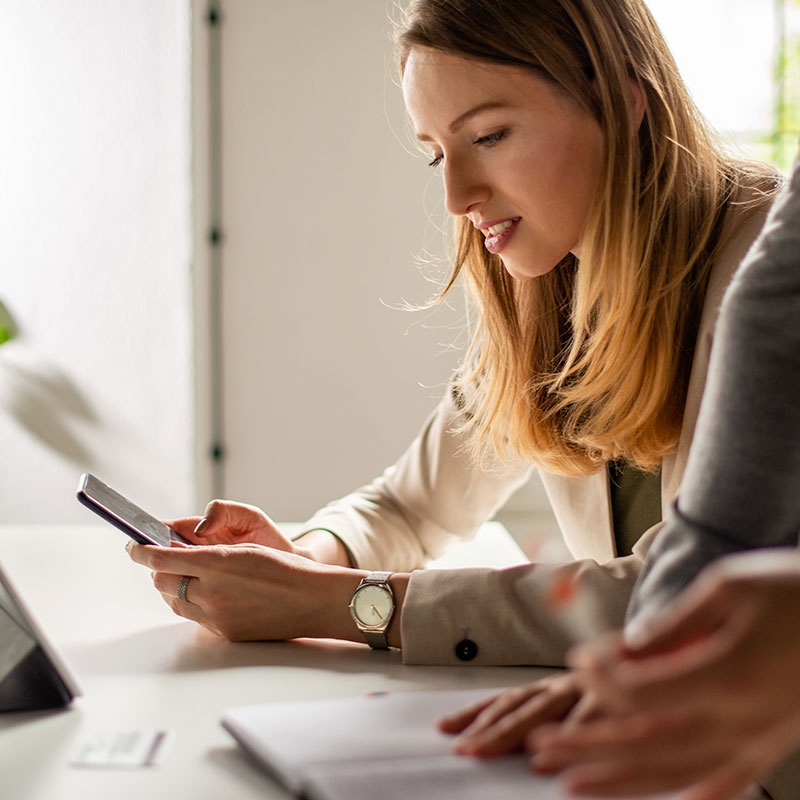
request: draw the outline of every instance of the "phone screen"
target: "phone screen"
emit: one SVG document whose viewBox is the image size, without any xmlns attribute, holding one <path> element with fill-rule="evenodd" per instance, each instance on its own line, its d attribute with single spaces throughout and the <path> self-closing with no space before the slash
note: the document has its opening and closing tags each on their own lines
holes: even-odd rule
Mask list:
<svg viewBox="0 0 800 800">
<path fill-rule="evenodd" d="M 78 500 L 140 543 L 153 544 L 169 547 L 172 540 L 188 543 L 170 528 L 92 475 L 87 473 L 81 477 L 78 493 Z"/>
</svg>

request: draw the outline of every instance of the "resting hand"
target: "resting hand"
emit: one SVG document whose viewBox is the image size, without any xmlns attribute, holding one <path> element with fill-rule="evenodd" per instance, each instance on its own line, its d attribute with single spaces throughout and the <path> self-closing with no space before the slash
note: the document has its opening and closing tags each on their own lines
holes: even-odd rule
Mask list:
<svg viewBox="0 0 800 800">
<path fill-rule="evenodd" d="M 537 762 L 543 769 L 564 770 L 568 786 L 578 794 L 603 796 L 615 791 L 643 794 L 692 787 L 686 797 L 692 800 L 733 800 L 800 742 L 800 700 L 796 688 L 800 651 L 796 630 L 800 606 L 800 554 L 785 550 L 733 556 L 715 563 L 676 604 L 672 613 L 644 640 L 628 645 L 619 638 L 577 652 L 572 660 L 578 668 L 577 679 L 600 698 L 608 715 L 574 727 L 539 731 L 533 743 L 539 750 Z"/>
<path fill-rule="evenodd" d="M 503 754 L 519 750 L 525 746 L 530 734 L 543 724 L 563 720 L 572 714 L 580 714 L 585 698 L 578 684 L 570 673 L 550 676 L 530 684 L 509 690 L 493 698 L 479 703 L 439 720 L 439 729 L 447 733 L 460 734 L 454 743 L 454 750 L 460 754 L 484 757 Z"/>
<path fill-rule="evenodd" d="M 132 542 L 127 546 L 132 559 L 152 569 L 154 584 L 175 613 L 197 622 L 216 634 L 233 641 L 289 639 L 304 636 L 361 640 L 347 610 L 349 599 L 365 572 L 322 564 L 295 554 L 254 544 L 243 544 L 170 548 L 140 545 Z M 178 599 L 178 583 L 184 575 L 188 580 L 184 599 Z"/>
</svg>

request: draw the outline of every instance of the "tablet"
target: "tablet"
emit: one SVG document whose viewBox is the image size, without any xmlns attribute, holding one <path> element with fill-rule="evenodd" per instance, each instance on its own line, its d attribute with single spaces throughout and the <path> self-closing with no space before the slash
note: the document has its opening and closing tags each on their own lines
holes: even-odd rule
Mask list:
<svg viewBox="0 0 800 800">
<path fill-rule="evenodd" d="M 0 563 L 0 712 L 58 708 L 68 705 L 73 698 L 82 694 L 79 685 L 25 603 L 9 576 Z"/>
</svg>

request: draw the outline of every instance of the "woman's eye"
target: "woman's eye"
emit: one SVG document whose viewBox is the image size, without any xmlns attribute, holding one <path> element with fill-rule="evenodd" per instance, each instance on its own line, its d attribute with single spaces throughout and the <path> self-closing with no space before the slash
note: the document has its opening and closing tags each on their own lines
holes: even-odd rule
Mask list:
<svg viewBox="0 0 800 800">
<path fill-rule="evenodd" d="M 484 136 L 480 137 L 474 141 L 474 144 L 491 147 L 497 144 L 506 137 L 508 133 L 508 129 L 504 129 L 497 132 Z"/>
<path fill-rule="evenodd" d="M 496 145 L 508 135 L 509 129 L 503 129 L 498 131 L 478 138 L 474 140 L 473 144 L 485 147 L 490 148 Z M 434 168 L 439 166 L 443 160 L 443 155 L 437 155 L 429 162 L 429 166 Z"/>
</svg>

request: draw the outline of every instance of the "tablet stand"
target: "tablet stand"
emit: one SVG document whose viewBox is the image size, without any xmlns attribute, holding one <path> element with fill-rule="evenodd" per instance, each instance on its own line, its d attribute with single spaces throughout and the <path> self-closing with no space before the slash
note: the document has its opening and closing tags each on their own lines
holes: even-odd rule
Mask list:
<svg viewBox="0 0 800 800">
<path fill-rule="evenodd" d="M 49 709 L 62 707 L 68 704 L 72 698 L 72 694 L 38 642 L 15 618 L 0 606 L 0 712 Z"/>
</svg>

